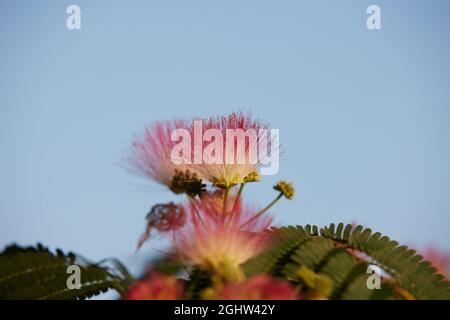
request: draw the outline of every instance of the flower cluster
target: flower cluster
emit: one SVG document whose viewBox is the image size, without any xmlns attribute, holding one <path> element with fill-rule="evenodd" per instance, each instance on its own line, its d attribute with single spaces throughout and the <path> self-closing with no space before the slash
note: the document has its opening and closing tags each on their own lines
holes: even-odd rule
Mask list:
<svg viewBox="0 0 450 320">
<path fill-rule="evenodd" d="M 161 122 L 156 123 L 145 130 L 143 135 L 136 138 L 128 155 L 125 160 L 126 167 L 131 171 L 154 180 L 166 186 L 175 193 L 186 193 L 192 196 L 197 195 L 204 191 L 203 181 L 208 182 L 217 188 L 228 189 L 236 185 L 259 180 L 259 168 L 266 163 L 269 157 L 278 156 L 279 151 L 277 145 L 272 143 L 268 133 L 269 127 L 257 120 L 253 120 L 250 114 L 234 113 L 227 116 L 213 117 L 206 119 L 195 119 L 191 122 L 180 120 Z"/>
<path fill-rule="evenodd" d="M 183 295 L 183 288 L 181 282 L 173 276 L 167 276 L 160 273 L 152 271 L 147 274 L 144 279 L 133 284 L 125 294 L 123 298 L 127 300 L 174 300 L 181 299 Z"/>
<path fill-rule="evenodd" d="M 272 187 L 277 193 L 272 201 L 260 209 L 248 205 L 242 199 L 244 187 L 251 182 L 260 182 L 268 163 L 272 166 L 273 155 L 279 156 L 279 138 L 268 139 L 268 132 L 273 133 L 269 126 L 252 118 L 251 114 L 233 113 L 226 116 L 220 116 L 204 119 L 196 118 L 191 121 L 181 120 L 159 122 L 147 128 L 142 135 L 136 138 L 126 159 L 126 168 L 161 184 L 176 195 L 186 195 L 179 203 L 170 202 L 154 205 L 147 215 L 145 231 L 138 241 L 138 249 L 156 232 L 168 239 L 171 247 L 168 256 L 161 259 L 174 264 L 176 271 L 153 267 L 146 276 L 132 285 L 124 295 L 123 299 L 286 299 L 324 299 L 335 298 L 336 277 L 310 264 L 297 265 L 289 263 L 283 267 L 272 267 L 271 275 L 249 271 L 253 264 L 271 264 L 271 258 L 281 255 L 278 243 L 270 246 L 275 237 L 269 230 L 273 221 L 269 211 L 281 198 L 292 200 L 296 192 L 291 182 L 281 180 Z M 323 259 L 319 243 L 309 239 L 304 251 L 295 250 L 293 259 L 318 260 L 326 269 L 346 261 L 358 262 L 357 272 L 361 272 L 363 266 L 374 261 L 368 253 L 358 247 L 327 240 L 334 249 Z M 449 272 L 450 258 L 430 247 L 421 254 L 435 267 L 428 269 L 437 274 L 435 279 L 443 279 Z M 409 291 L 400 287 L 391 270 L 386 268 L 382 276 L 382 281 L 390 286 L 393 297 L 408 299 L 416 298 Z M 367 236 L 367 232 L 359 233 L 362 227 L 348 225 L 343 232 L 357 239 Z M 355 273 L 349 280 L 356 281 L 360 279 Z M 319 234 L 319 230 L 312 228 L 314 237 Z M 370 241 L 377 241 L 379 237 L 372 235 Z M 334 231 L 321 229 L 320 234 Z M 288 241 L 286 252 L 292 252 Z M 285 238 L 293 240 L 287 231 Z M 358 291 L 349 285 L 349 291 Z M 311 251 L 306 250 L 311 242 Z"/>
<path fill-rule="evenodd" d="M 265 237 L 264 232 L 269 226 L 272 219 L 264 217 L 259 218 L 247 223 L 254 215 L 252 210 L 244 208 L 238 204 L 233 213 L 223 213 L 222 208 L 218 205 L 216 196 L 203 195 L 200 199 L 192 200 L 186 207 L 189 218 L 184 228 L 174 233 L 174 246 L 186 263 L 202 267 L 212 272 L 225 281 L 235 281 L 244 279 L 239 266 L 260 252 L 265 247 Z"/>
<path fill-rule="evenodd" d="M 266 212 L 282 197 L 292 199 L 295 191 L 291 183 L 281 181 L 273 188 L 280 192 L 269 205 L 260 210 L 244 204 L 242 200 L 243 189 L 247 183 L 260 181 L 260 169 L 269 153 L 261 153 L 255 160 L 255 150 L 266 150 L 270 141 L 264 138 L 269 127 L 257 120 L 253 120 L 251 114 L 233 113 L 227 116 L 212 117 L 208 119 L 195 119 L 192 123 L 184 120 L 159 122 L 146 129 L 143 135 L 136 138 L 126 159 L 126 167 L 132 171 L 166 186 L 171 191 L 177 194 L 187 194 L 187 199 L 179 204 L 171 203 L 154 205 L 147 216 L 147 226 L 138 243 L 139 249 L 150 236 L 153 230 L 170 239 L 174 255 L 187 272 L 198 270 L 210 275 L 211 284 L 203 290 L 202 297 L 216 299 L 298 299 L 297 290 L 287 282 L 264 275 L 247 279 L 241 267 L 245 262 L 259 254 L 268 245 L 267 232 L 273 220 Z M 184 297 L 181 283 L 172 276 L 168 276 L 152 271 L 144 278 L 133 285 L 123 298 L 130 299 L 178 299 Z M 189 148 L 179 150 L 177 144 L 177 135 L 181 134 L 190 141 L 196 139 L 197 127 L 200 124 L 205 132 L 213 133 L 215 139 L 225 137 L 223 141 L 212 150 L 208 139 L 201 141 L 200 145 L 191 144 Z M 229 134 L 230 130 L 237 130 L 245 135 L 242 141 Z M 264 133 L 252 140 L 251 133 Z M 270 155 L 278 153 L 277 149 L 272 149 Z M 174 155 L 183 161 L 174 161 Z M 199 152 L 203 158 L 199 161 Z M 198 161 L 191 161 L 192 157 Z"/>
</svg>

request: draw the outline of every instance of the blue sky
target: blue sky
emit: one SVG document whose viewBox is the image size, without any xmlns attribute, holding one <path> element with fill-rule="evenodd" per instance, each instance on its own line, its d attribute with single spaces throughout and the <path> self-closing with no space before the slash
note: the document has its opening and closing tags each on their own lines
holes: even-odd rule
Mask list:
<svg viewBox="0 0 450 320">
<path fill-rule="evenodd" d="M 448 1 L 326 1 L 322 0 L 298 1 L 11 1 L 0 3 L 0 246 L 15 242 L 25 245 L 41 242 L 47 245 L 75 251 L 95 260 L 113 256 L 121 258 L 136 273 L 144 260 L 154 252 L 151 244 L 135 255 L 136 242 L 144 227 L 144 217 L 152 204 L 180 199 L 156 184 L 129 175 L 117 165 L 135 133 L 154 121 L 179 116 L 189 117 L 228 113 L 234 110 L 248 110 L 280 131 L 280 139 L 285 151 L 278 175 L 247 188 L 245 195 L 250 202 L 263 206 L 275 196 L 271 186 L 279 179 L 292 180 L 298 191 L 293 201 L 283 201 L 273 209 L 278 224 L 320 224 L 358 221 L 403 243 L 421 246 L 432 244 L 450 251 L 450 169 L 450 125 L 450 26 Z M 72 31 L 65 29 L 66 9 L 71 3 L 81 6 L 82 30 Z M 366 27 L 366 7 L 371 4 L 380 5 L 382 17 L 382 30 L 370 32 Z M 153 238 L 153 248 L 158 247 L 158 238 Z"/>
</svg>

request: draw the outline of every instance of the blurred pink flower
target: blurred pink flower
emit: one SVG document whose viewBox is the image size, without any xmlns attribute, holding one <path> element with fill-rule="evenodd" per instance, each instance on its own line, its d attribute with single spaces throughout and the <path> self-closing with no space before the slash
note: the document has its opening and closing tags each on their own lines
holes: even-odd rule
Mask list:
<svg viewBox="0 0 450 320">
<path fill-rule="evenodd" d="M 269 226 L 272 218 L 264 216 L 244 225 L 242 224 L 255 214 L 253 210 L 237 205 L 233 214 L 222 212 L 223 205 L 218 205 L 218 194 L 204 194 L 201 198 L 190 201 L 185 207 L 188 217 L 186 225 L 182 228 L 174 231 L 174 246 L 184 260 L 190 264 L 213 270 L 218 272 L 226 270 L 233 272 L 244 262 L 258 254 L 264 247 L 266 243 L 266 237 L 264 232 Z"/>
<path fill-rule="evenodd" d="M 267 275 L 257 275 L 243 282 L 234 284 L 228 284 L 216 292 L 216 299 L 233 300 L 295 300 L 299 299 L 299 294 L 297 289 L 287 282 L 285 281 L 273 278 Z"/>
<path fill-rule="evenodd" d="M 184 173 L 189 168 L 184 164 L 175 164 L 171 159 L 171 154 L 172 150 L 178 141 L 172 141 L 171 136 L 175 129 L 187 129 L 191 127 L 186 121 L 177 120 L 172 121 L 158 122 L 145 129 L 144 134 L 140 137 L 136 138 L 132 145 L 129 155 L 126 160 L 126 167 L 132 171 L 140 175 L 145 176 L 169 187 L 172 187 L 172 181 L 175 175 L 179 173 Z"/>
<path fill-rule="evenodd" d="M 133 284 L 124 295 L 124 300 L 174 300 L 181 299 L 183 294 L 183 288 L 181 282 L 173 276 L 167 276 L 152 270 L 144 279 Z"/>
</svg>

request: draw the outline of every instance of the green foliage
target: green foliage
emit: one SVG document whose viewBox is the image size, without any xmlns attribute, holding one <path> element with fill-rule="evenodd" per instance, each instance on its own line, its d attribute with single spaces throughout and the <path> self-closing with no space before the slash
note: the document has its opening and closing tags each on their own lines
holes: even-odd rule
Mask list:
<svg viewBox="0 0 450 320">
<path fill-rule="evenodd" d="M 268 249 L 242 266 L 248 277 L 261 273 L 267 273 L 273 276 L 283 278 L 298 286 L 306 298 L 356 299 L 450 299 L 450 284 L 443 276 L 436 273 L 436 269 L 413 250 L 390 239 L 361 226 L 333 224 L 320 229 L 316 226 L 291 226 L 271 229 L 268 234 L 272 242 Z M 128 273 L 125 267 L 116 260 L 107 260 L 94 264 L 72 253 L 66 254 L 59 250 L 52 252 L 39 244 L 35 247 L 24 248 L 16 246 L 7 247 L 0 255 L 0 299 L 85 299 L 110 289 L 123 293 L 134 279 Z M 212 284 L 211 275 L 194 268 L 185 284 L 187 298 L 193 299 L 201 298 L 202 292 Z M 376 265 L 383 270 L 380 290 L 371 290 L 367 287 L 368 265 Z M 81 268 L 81 289 L 67 289 L 67 267 L 76 264 Z M 168 259 L 153 264 L 155 269 L 173 274 L 182 270 L 176 259 Z"/>
<path fill-rule="evenodd" d="M 35 247 L 24 248 L 14 245 L 7 247 L 0 255 L 0 299 L 85 299 L 112 289 L 122 292 L 133 279 L 128 273 L 125 267 L 118 260 L 106 260 L 97 264 L 90 263 L 81 257 L 71 253 L 65 254 L 60 250 L 53 252 L 39 244 Z M 68 289 L 67 284 L 68 275 L 67 268 L 71 265 L 79 265 L 81 272 L 81 289 Z M 112 266 L 107 266 L 108 262 Z"/>
<path fill-rule="evenodd" d="M 413 299 L 450 299 L 450 284 L 442 275 L 436 274 L 436 269 L 432 266 L 413 250 L 377 233 L 373 233 L 370 229 L 359 226 L 345 225 L 341 223 L 336 228 L 335 224 L 320 229 L 316 226 L 293 226 L 271 229 L 273 243 L 270 248 L 244 265 L 245 272 L 249 276 L 264 272 L 276 276 L 285 278 L 300 285 L 307 290 L 309 285 L 299 275 L 299 271 L 303 266 L 316 273 L 327 276 L 332 282 L 332 289 L 329 297 L 335 299 L 385 299 L 390 298 Z M 369 265 L 377 265 L 384 271 L 382 284 L 380 290 L 370 290 L 367 286 L 367 280 L 370 275 L 366 272 Z"/>
</svg>

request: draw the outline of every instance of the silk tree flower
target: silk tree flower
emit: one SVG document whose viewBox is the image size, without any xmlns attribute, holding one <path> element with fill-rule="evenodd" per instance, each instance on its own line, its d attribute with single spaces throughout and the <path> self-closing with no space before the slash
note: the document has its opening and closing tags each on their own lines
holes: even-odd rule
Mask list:
<svg viewBox="0 0 450 320">
<path fill-rule="evenodd" d="M 264 274 L 253 277 L 241 283 L 230 283 L 215 291 L 214 295 L 214 299 L 227 300 L 295 300 L 299 299 L 299 293 L 297 289 L 288 282 L 274 278 Z"/>
<path fill-rule="evenodd" d="M 235 185 L 248 182 L 259 181 L 259 168 L 270 158 L 269 147 L 272 155 L 278 154 L 278 147 L 269 142 L 269 126 L 253 119 L 250 113 L 246 114 L 242 113 L 232 113 L 227 116 L 212 117 L 208 119 L 204 119 L 195 121 L 191 130 L 194 137 L 199 134 L 203 136 L 200 148 L 193 147 L 192 152 L 194 155 L 194 159 L 202 159 L 201 164 L 195 163 L 190 167 L 199 173 L 202 178 L 209 181 L 215 186 L 220 188 L 227 189 Z"/>
<path fill-rule="evenodd" d="M 174 231 L 173 236 L 174 246 L 184 263 L 197 266 L 214 274 L 219 281 L 239 281 L 244 278 L 240 265 L 258 254 L 266 245 L 267 241 L 265 232 L 271 222 L 271 218 L 267 217 L 257 219 L 243 226 L 244 222 L 254 215 L 253 211 L 238 205 L 232 213 L 224 213 L 217 203 L 217 195 L 204 194 L 200 199 L 191 200 L 186 206 L 186 210 L 188 217 L 186 225 L 182 228 Z"/>
<path fill-rule="evenodd" d="M 277 139 L 270 134 L 268 125 L 263 124 L 257 120 L 252 119 L 251 114 L 231 113 L 230 115 L 205 119 L 196 119 L 191 122 L 180 120 L 158 122 L 147 128 L 142 136 L 136 138 L 132 145 L 130 153 L 126 160 L 127 167 L 140 175 L 145 176 L 167 186 L 175 193 L 186 193 L 192 196 L 201 194 L 205 187 L 203 180 L 211 182 L 214 186 L 224 189 L 228 189 L 235 185 L 259 180 L 259 169 L 277 156 L 279 152 Z"/>
<path fill-rule="evenodd" d="M 175 231 L 183 227 L 186 222 L 187 218 L 184 206 L 171 202 L 164 204 L 157 204 L 152 207 L 146 217 L 147 223 L 145 231 L 140 237 L 137 247 L 138 251 L 149 238 L 152 231 L 154 230 L 158 231 L 161 235 L 166 235 L 172 231 Z M 201 194 L 200 198 L 207 198 L 202 202 L 205 211 L 214 212 L 217 216 L 225 209 L 224 206 L 224 190 L 216 189 L 215 191 Z M 240 196 L 233 193 L 228 197 L 227 201 L 233 204 L 233 207 L 226 212 L 231 214 L 230 210 L 241 210 L 241 206 L 242 202 Z"/>
<path fill-rule="evenodd" d="M 138 281 L 131 285 L 127 292 L 124 294 L 123 299 L 128 300 L 177 300 L 182 298 L 183 294 L 183 287 L 179 280 L 172 276 L 167 276 L 152 270 L 143 280 Z"/>
<path fill-rule="evenodd" d="M 145 232 L 141 235 L 137 247 L 138 251 L 141 247 L 148 239 L 152 230 L 157 230 L 162 234 L 179 229 L 179 228 L 183 227 L 186 222 L 186 214 L 183 206 L 171 202 L 166 204 L 157 204 L 152 207 L 150 211 L 146 216 L 147 224 Z"/>
<path fill-rule="evenodd" d="M 169 187 L 175 193 L 186 193 L 190 195 L 195 195 L 201 193 L 205 186 L 195 171 L 184 163 L 176 164 L 171 160 L 171 153 L 176 143 L 172 139 L 172 133 L 177 129 L 182 129 L 191 128 L 187 121 L 177 120 L 172 121 L 158 122 L 145 129 L 144 134 L 134 140 L 129 154 L 125 161 L 125 167 L 136 174 L 147 177 Z"/>
</svg>

